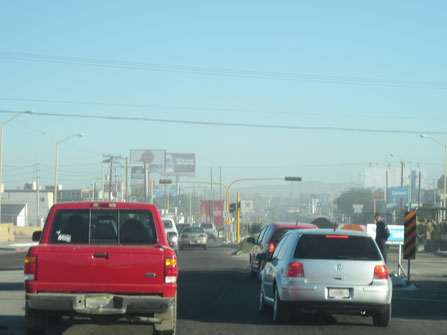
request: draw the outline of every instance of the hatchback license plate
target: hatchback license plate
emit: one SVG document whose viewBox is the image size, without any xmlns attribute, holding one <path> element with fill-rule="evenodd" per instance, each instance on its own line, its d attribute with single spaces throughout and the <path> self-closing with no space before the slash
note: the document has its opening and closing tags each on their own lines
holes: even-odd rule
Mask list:
<svg viewBox="0 0 447 335">
<path fill-rule="evenodd" d="M 342 299 L 349 298 L 350 296 L 350 294 L 349 289 L 335 288 L 329 288 L 329 290 L 328 294 L 329 298 L 338 299 Z"/>
</svg>

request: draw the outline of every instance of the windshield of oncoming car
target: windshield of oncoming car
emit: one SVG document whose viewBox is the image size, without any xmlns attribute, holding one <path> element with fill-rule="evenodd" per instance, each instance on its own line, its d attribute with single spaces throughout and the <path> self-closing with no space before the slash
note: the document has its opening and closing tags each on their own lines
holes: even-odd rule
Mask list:
<svg viewBox="0 0 447 335">
<path fill-rule="evenodd" d="M 294 257 L 298 259 L 335 259 L 358 260 L 381 260 L 381 255 L 372 238 L 368 236 L 352 236 L 334 237 L 326 235 L 303 235 L 299 240 L 295 250 Z"/>
</svg>

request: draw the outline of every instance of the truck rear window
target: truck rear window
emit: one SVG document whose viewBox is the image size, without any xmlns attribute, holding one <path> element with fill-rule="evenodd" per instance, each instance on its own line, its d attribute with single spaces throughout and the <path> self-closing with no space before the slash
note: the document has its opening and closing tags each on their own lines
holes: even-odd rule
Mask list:
<svg viewBox="0 0 447 335">
<path fill-rule="evenodd" d="M 56 212 L 50 235 L 50 243 L 61 244 L 153 244 L 157 243 L 157 236 L 153 217 L 151 211 L 123 210 L 60 210 Z"/>
<path fill-rule="evenodd" d="M 376 261 L 381 260 L 380 252 L 372 238 L 368 236 L 348 236 L 344 238 L 330 237 L 326 235 L 302 235 L 298 242 L 295 252 L 294 257 L 298 259 L 326 259 L 366 260 L 372 260 Z"/>
</svg>

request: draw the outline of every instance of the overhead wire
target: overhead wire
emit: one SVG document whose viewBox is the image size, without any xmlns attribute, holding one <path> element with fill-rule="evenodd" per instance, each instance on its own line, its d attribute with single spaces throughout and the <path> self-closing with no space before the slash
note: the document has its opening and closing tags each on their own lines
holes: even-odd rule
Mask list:
<svg viewBox="0 0 447 335">
<path fill-rule="evenodd" d="M 13 52 L 0 52 L 0 58 L 12 60 L 78 65 L 111 68 L 166 72 L 212 76 L 219 76 L 245 78 L 266 79 L 294 81 L 300 81 L 320 83 L 353 85 L 391 87 L 414 88 L 439 89 L 447 89 L 447 83 L 430 81 L 402 80 L 374 78 L 339 76 L 322 75 L 299 73 L 273 72 L 269 71 L 243 70 L 224 68 L 212 68 L 197 66 L 146 63 L 142 62 L 120 61 L 104 59 L 60 56 Z"/>
<path fill-rule="evenodd" d="M 358 128 L 319 126 L 280 125 L 268 124 L 245 123 L 227 122 L 198 121 L 188 120 L 162 119 L 158 118 L 138 117 L 120 116 L 100 115 L 57 113 L 34 112 L 33 115 L 40 116 L 61 117 L 70 118 L 91 119 L 123 121 L 155 122 L 160 123 L 166 123 L 186 125 L 213 126 L 226 127 L 262 128 L 267 129 L 298 130 L 321 131 L 355 132 L 368 133 L 408 134 L 422 133 L 434 135 L 446 135 L 447 131 L 436 131 L 424 129 L 403 130 L 399 129 Z M 18 113 L 13 111 L 0 110 L 0 113 Z"/>
</svg>

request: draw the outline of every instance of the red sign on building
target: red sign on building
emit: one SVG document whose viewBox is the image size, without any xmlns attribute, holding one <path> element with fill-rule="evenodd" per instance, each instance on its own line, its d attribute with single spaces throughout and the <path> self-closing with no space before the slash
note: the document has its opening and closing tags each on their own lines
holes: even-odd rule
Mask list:
<svg viewBox="0 0 447 335">
<path fill-rule="evenodd" d="M 211 209 L 212 207 L 212 213 L 214 218 L 213 221 L 217 228 L 218 227 L 223 227 L 224 223 L 223 213 L 224 207 L 224 201 L 220 200 L 213 200 L 215 201 L 207 200 L 202 200 L 200 206 L 201 218 L 201 222 L 210 222 L 211 220 Z M 211 202 L 213 204 L 211 207 Z"/>
</svg>

